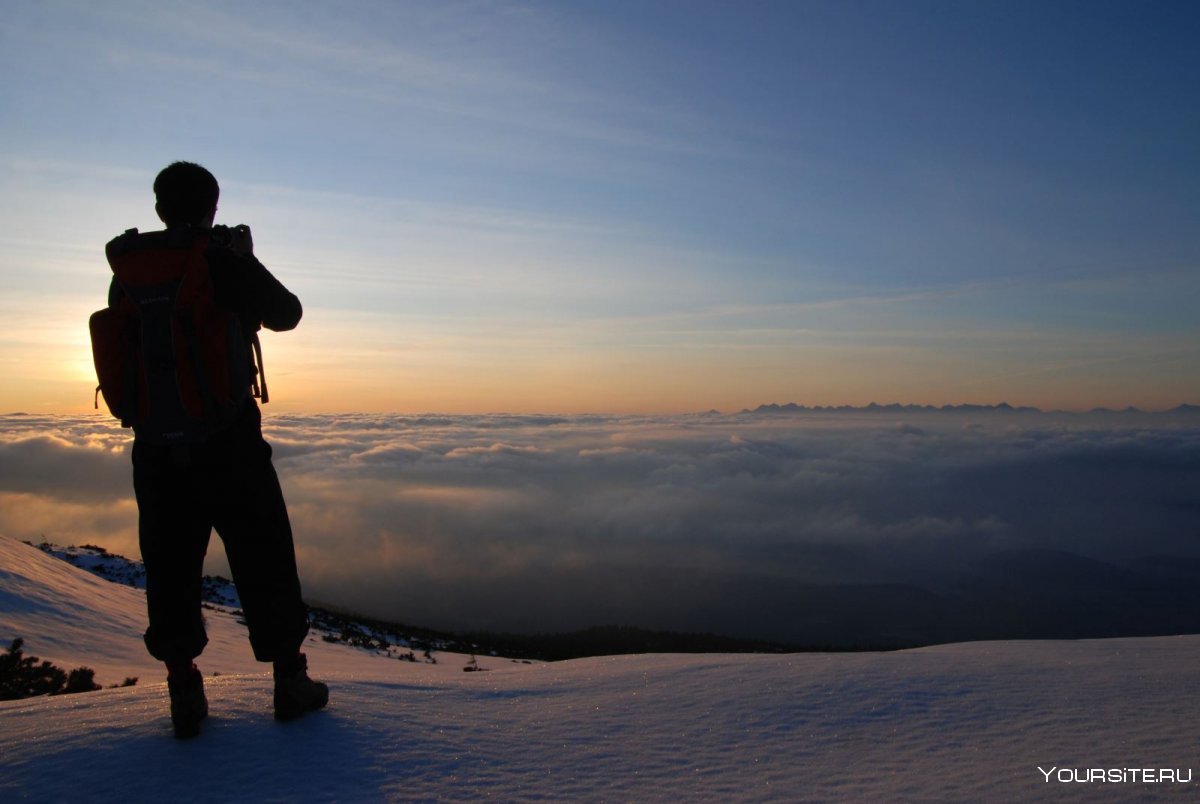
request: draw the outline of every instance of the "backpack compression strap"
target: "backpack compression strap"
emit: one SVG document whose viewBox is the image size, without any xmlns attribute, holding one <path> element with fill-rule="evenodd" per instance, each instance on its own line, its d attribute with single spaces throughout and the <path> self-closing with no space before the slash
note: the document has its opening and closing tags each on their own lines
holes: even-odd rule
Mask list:
<svg viewBox="0 0 1200 804">
<path fill-rule="evenodd" d="M 251 345 L 253 350 L 256 371 L 252 380 L 252 395 L 260 399 L 261 404 L 269 403 L 269 398 L 265 373 L 265 369 L 259 337 L 256 331 L 252 337 Z"/>
</svg>

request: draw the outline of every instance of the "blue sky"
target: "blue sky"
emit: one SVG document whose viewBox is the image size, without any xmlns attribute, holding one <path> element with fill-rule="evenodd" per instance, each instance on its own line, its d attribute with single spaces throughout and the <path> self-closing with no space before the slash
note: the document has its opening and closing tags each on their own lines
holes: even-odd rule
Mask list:
<svg viewBox="0 0 1200 804">
<path fill-rule="evenodd" d="M 998 402 L 1077 408 L 1099 405 L 1159 408 L 1200 399 L 1200 302 L 1199 143 L 1200 9 L 1193 3 L 850 2 L 256 3 L 45 2 L 10 8 L 0 38 L 0 100 L 0 279 L 8 290 L 0 304 L 0 369 L 17 380 L 0 394 L 0 410 L 80 411 L 91 402 L 84 320 L 104 294 L 103 242 L 127 227 L 155 228 L 149 186 L 157 170 L 175 158 L 203 162 L 222 180 L 221 221 L 251 223 L 261 259 L 306 302 L 306 320 L 295 333 L 266 340 L 276 402 L 282 410 L 676 411 L 788 401 L 816 404 Z"/>
</svg>

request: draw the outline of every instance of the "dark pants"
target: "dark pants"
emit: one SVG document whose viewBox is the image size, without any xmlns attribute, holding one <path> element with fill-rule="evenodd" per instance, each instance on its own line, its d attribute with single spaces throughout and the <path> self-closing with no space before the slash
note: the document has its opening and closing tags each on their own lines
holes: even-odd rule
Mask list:
<svg viewBox="0 0 1200 804">
<path fill-rule="evenodd" d="M 301 598 L 292 534 L 283 496 L 271 460 L 271 449 L 261 436 L 259 411 L 254 405 L 238 423 L 204 443 L 182 449 L 139 443 L 136 438 L 133 449 L 134 486 L 139 510 L 139 542 L 146 570 L 149 625 L 144 638 L 151 656 L 166 662 L 190 661 L 201 653 L 208 642 L 201 614 L 201 582 L 203 563 L 213 527 L 222 539 L 248 627 L 254 656 L 261 661 L 291 658 L 298 652 L 308 630 L 307 609 Z"/>
</svg>

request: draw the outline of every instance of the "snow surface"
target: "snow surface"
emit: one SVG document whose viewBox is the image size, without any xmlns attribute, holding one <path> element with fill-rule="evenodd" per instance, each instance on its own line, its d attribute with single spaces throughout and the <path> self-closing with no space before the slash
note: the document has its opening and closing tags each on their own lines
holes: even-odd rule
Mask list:
<svg viewBox="0 0 1200 804">
<path fill-rule="evenodd" d="M 252 659 L 243 628 L 226 609 L 207 612 L 212 642 L 201 659 L 212 712 L 199 738 L 184 743 L 171 738 L 162 672 L 141 646 L 144 593 L 108 582 L 12 539 L 0 538 L 0 639 L 22 636 L 27 652 L 69 668 L 87 664 L 104 686 L 138 675 L 136 687 L 0 703 L 0 800 L 9 801 L 361 801 L 495 798 L 499 800 L 869 800 L 1151 800 L 1196 795 L 1198 782 L 1061 783 L 1037 769 L 1121 769 L 1125 779 L 1143 778 L 1122 769 L 1167 768 L 1192 777 L 1200 728 L 1200 637 L 960 644 L 889 653 L 765 655 L 644 655 L 529 664 L 489 656 L 478 661 L 487 672 L 463 673 L 468 656 L 439 653 L 437 665 L 403 662 L 314 638 L 307 647 L 313 676 L 331 682 L 330 707 L 287 725 L 272 721 L 270 674 Z"/>
</svg>

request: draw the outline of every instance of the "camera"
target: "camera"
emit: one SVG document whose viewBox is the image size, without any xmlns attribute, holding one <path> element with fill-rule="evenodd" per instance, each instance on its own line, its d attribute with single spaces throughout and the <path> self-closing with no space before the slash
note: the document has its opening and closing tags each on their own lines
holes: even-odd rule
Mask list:
<svg viewBox="0 0 1200 804">
<path fill-rule="evenodd" d="M 228 248 L 236 253 L 244 255 L 252 255 L 253 251 L 252 237 L 249 226 L 244 224 L 240 224 L 235 226 L 215 225 L 210 230 L 210 244 L 217 247 Z"/>
</svg>

